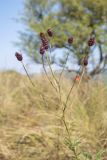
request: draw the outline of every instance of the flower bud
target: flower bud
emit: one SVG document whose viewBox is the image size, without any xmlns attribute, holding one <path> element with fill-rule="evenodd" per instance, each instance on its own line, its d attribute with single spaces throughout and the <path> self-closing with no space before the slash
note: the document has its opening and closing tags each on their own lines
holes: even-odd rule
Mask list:
<svg viewBox="0 0 107 160">
<path fill-rule="evenodd" d="M 51 29 L 48 29 L 47 32 L 50 38 L 51 37 L 53 36 L 53 33 Z"/>
<path fill-rule="evenodd" d="M 47 38 L 43 38 L 42 40 L 42 44 L 45 49 L 47 50 L 49 48 L 48 39 Z"/>
<path fill-rule="evenodd" d="M 44 46 L 41 46 L 40 49 L 40 54 L 42 54 L 42 56 L 45 52 L 45 50 Z"/>
<path fill-rule="evenodd" d="M 45 36 L 46 35 L 42 32 L 38 35 L 40 35 L 40 38 L 44 38 Z"/>
<path fill-rule="evenodd" d="M 83 65 L 86 66 L 88 65 L 88 60 L 89 59 L 85 58 L 83 60 Z"/>
<path fill-rule="evenodd" d="M 80 75 L 76 75 L 76 78 L 75 76 L 74 81 L 79 82 L 80 80 Z"/>
<path fill-rule="evenodd" d="M 23 59 L 22 54 L 21 54 L 17 52 L 16 51 L 15 55 L 18 61 L 22 61 Z"/>
<path fill-rule="evenodd" d="M 95 38 L 90 38 L 88 41 L 88 46 L 93 46 L 95 43 Z"/>
<path fill-rule="evenodd" d="M 73 43 L 73 37 L 69 37 L 68 39 L 68 43 L 71 44 Z"/>
</svg>

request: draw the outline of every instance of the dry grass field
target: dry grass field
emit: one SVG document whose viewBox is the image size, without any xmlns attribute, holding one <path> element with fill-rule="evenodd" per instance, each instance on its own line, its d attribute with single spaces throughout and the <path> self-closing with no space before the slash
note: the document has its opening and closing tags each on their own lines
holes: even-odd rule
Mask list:
<svg viewBox="0 0 107 160">
<path fill-rule="evenodd" d="M 0 73 L 0 160 L 73 160 L 73 154 L 66 144 L 66 140 L 67 134 L 64 126 L 61 121 L 62 109 L 58 96 L 49 83 L 44 75 L 40 76 L 32 77 L 32 79 L 35 84 L 35 88 L 32 87 L 27 78 L 27 77 L 11 71 L 11 72 Z M 100 151 L 104 151 L 101 160 L 107 160 L 107 86 L 100 80 L 95 81 L 91 80 L 87 83 L 85 82 L 81 84 L 79 88 L 75 85 L 68 103 L 68 107 L 66 111 L 66 120 L 69 130 L 72 142 L 78 141 L 80 142 L 77 148 L 78 152 L 89 152 L 92 156 L 92 160 L 100 160 L 96 154 Z M 62 84 L 62 89 L 61 93 L 63 102 L 65 100 L 70 87 L 72 82 L 68 80 L 63 77 Z M 87 160 L 83 156 L 80 160 Z"/>
</svg>

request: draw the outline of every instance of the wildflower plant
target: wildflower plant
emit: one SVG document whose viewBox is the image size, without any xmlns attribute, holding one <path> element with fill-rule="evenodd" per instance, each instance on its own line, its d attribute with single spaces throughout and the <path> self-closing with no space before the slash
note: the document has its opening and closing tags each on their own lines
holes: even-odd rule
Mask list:
<svg viewBox="0 0 107 160">
<path fill-rule="evenodd" d="M 70 87 L 68 92 L 64 101 L 62 99 L 62 88 L 61 81 L 64 70 L 68 60 L 69 54 L 68 52 L 67 56 L 65 60 L 65 63 L 59 75 L 59 77 L 56 76 L 52 68 L 51 63 L 52 63 L 51 60 L 50 56 L 52 51 L 52 48 L 51 39 L 54 38 L 54 33 L 52 29 L 50 28 L 48 29 L 47 29 L 46 33 L 42 32 L 39 35 L 41 43 L 40 45 L 39 52 L 41 56 L 44 72 L 49 82 L 55 91 L 58 96 L 59 100 L 59 107 L 61 108 L 62 112 L 62 116 L 60 117 L 60 121 L 63 125 L 66 131 L 67 135 L 67 137 L 65 137 L 65 143 L 72 152 L 73 154 L 72 160 L 81 160 L 86 159 L 84 160 L 89 160 L 93 159 L 91 154 L 82 152 L 78 152 L 78 147 L 80 147 L 81 141 L 76 140 L 74 141 L 71 140 L 70 130 L 66 121 L 66 111 L 68 107 L 69 104 L 68 104 L 70 97 L 71 94 L 75 86 L 77 86 L 77 90 L 78 90 L 82 81 L 84 76 L 85 76 L 85 72 L 87 68 L 88 64 L 88 56 L 87 54 L 83 57 L 79 71 L 81 70 L 80 74 L 77 74 L 73 80 L 71 87 Z M 21 62 L 24 69 L 33 87 L 35 87 L 35 85 L 32 80 L 29 74 L 28 73 L 26 68 L 23 62 L 23 57 L 21 53 L 17 52 L 15 54 L 17 60 Z M 95 46 L 95 37 L 93 37 L 91 36 L 87 42 L 87 48 L 90 49 L 94 44 Z M 74 44 L 72 43 L 76 40 L 72 37 L 74 36 L 69 36 L 67 40 L 68 45 L 71 46 Z M 101 160 L 101 155 L 102 157 L 103 152 L 98 152 L 96 155 L 95 160 Z M 50 78 L 49 74 L 47 71 L 46 67 L 48 64 L 52 78 Z M 72 106 L 75 99 L 75 97 L 72 101 Z"/>
</svg>

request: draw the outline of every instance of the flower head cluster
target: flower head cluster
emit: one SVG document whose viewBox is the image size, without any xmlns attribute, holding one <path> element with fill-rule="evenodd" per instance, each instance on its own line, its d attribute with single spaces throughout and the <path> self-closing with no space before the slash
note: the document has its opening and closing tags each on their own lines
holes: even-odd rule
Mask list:
<svg viewBox="0 0 107 160">
<path fill-rule="evenodd" d="M 42 54 L 46 53 L 44 52 L 49 49 L 49 42 L 48 38 L 45 33 L 41 32 L 40 34 L 40 38 L 42 43 L 40 47 L 40 54 L 44 55 Z M 48 29 L 47 32 L 48 36 L 51 37 L 53 36 L 53 33 L 51 29 Z"/>
</svg>

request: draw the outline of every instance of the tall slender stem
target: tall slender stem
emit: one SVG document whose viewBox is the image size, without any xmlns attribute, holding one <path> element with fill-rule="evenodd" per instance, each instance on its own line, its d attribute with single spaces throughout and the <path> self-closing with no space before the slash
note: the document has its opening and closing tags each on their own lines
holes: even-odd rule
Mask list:
<svg viewBox="0 0 107 160">
<path fill-rule="evenodd" d="M 63 115 L 65 114 L 65 109 L 66 111 L 68 101 L 72 91 L 75 85 L 76 82 L 75 79 L 68 93 L 65 104 L 64 103 Z M 79 71 L 81 69 L 80 67 Z"/>
<path fill-rule="evenodd" d="M 59 84 L 63 73 L 68 60 L 69 54 L 68 52 L 65 63 L 60 74 L 59 79 Z"/>
<path fill-rule="evenodd" d="M 50 83 L 57 92 L 57 90 L 56 88 L 50 79 L 50 77 L 48 75 L 45 67 L 43 55 L 42 56 L 42 62 L 44 71 L 46 76 Z"/>
<path fill-rule="evenodd" d="M 68 135 L 68 139 L 70 143 L 71 144 L 72 144 L 69 130 L 65 119 L 65 116 L 62 117 L 62 118 L 66 131 Z M 78 158 L 78 156 L 76 152 L 75 148 L 73 148 L 71 149 L 74 154 L 74 155 L 76 159 L 76 160 L 80 160 Z"/>
<path fill-rule="evenodd" d="M 58 82 L 53 72 L 51 65 L 50 56 L 49 58 L 48 54 L 46 54 L 48 64 L 52 75 L 56 83 L 58 84 Z"/>
<path fill-rule="evenodd" d="M 23 67 L 25 71 L 27 76 L 33 87 L 35 87 L 35 85 L 31 79 L 31 77 L 30 77 L 24 64 L 22 60 L 21 62 Z"/>
<path fill-rule="evenodd" d="M 61 89 L 59 81 L 57 80 L 52 69 L 50 59 L 48 55 L 47 56 L 47 61 L 52 75 L 54 80 L 55 80 L 56 84 L 58 87 L 59 96 L 60 102 L 62 101 L 61 98 Z M 51 54 L 51 51 L 50 52 Z"/>
<path fill-rule="evenodd" d="M 65 105 L 64 103 L 63 115 L 65 114 L 65 109 L 66 111 L 68 101 L 72 91 L 75 85 L 76 80 L 75 82 L 74 80 L 72 87 L 71 87 L 66 100 Z"/>
<path fill-rule="evenodd" d="M 83 69 L 79 83 L 77 89 L 78 91 L 79 88 L 84 75 L 85 70 L 84 66 Z M 70 106 L 70 108 L 71 108 L 74 102 L 75 98 L 74 98 Z"/>
</svg>

